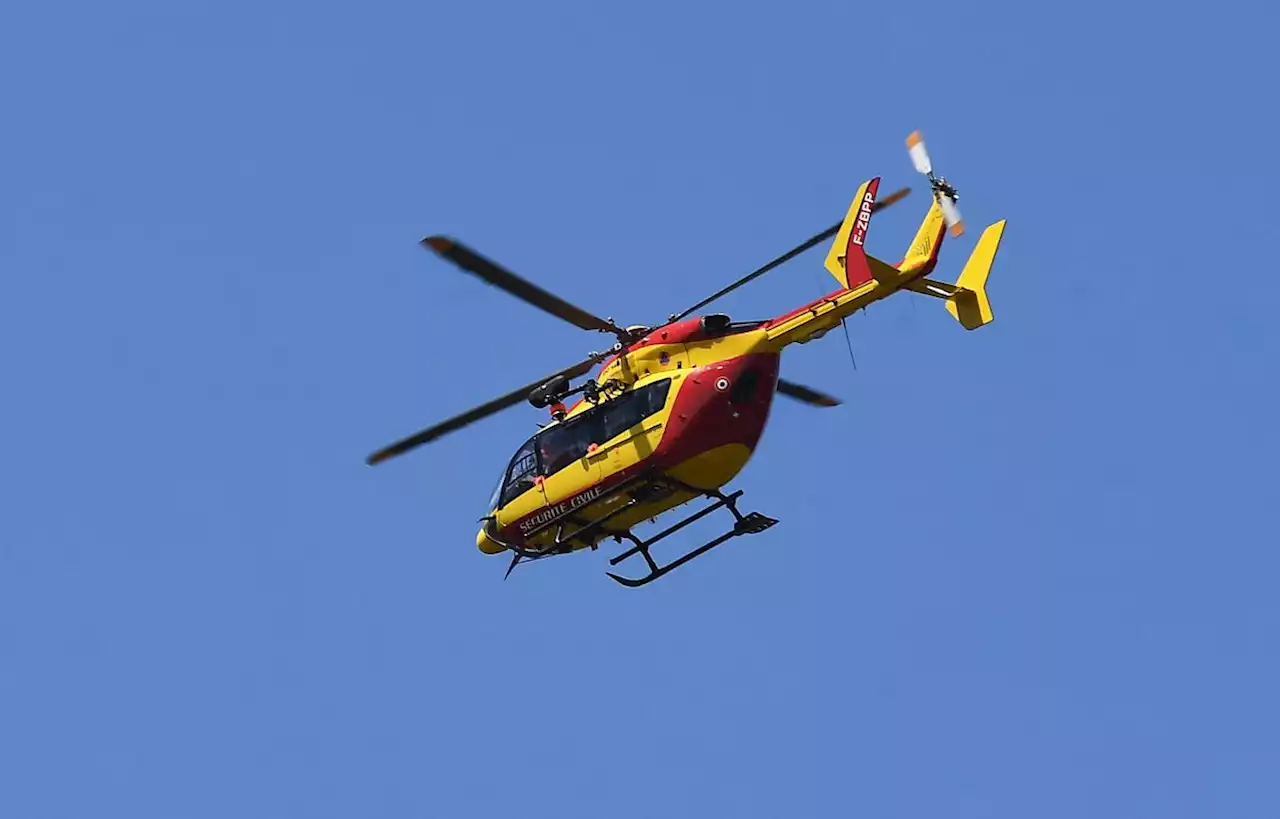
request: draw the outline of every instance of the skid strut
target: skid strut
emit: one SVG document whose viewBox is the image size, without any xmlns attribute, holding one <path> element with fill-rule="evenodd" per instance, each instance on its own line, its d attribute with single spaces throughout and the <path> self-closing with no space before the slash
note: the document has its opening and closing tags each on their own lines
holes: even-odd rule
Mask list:
<svg viewBox="0 0 1280 819">
<path fill-rule="evenodd" d="M 638 553 L 645 559 L 650 570 L 649 574 L 639 579 L 625 578 L 611 572 L 606 574 L 620 584 L 630 587 L 639 587 L 647 584 L 736 536 L 762 532 L 779 522 L 758 512 L 743 514 L 737 509 L 736 503 L 743 493 L 741 489 L 727 495 L 715 490 L 700 490 L 681 486 L 690 491 L 699 492 L 715 502 L 643 542 L 629 531 L 617 533 L 617 537 L 629 539 L 635 545 L 611 559 L 609 564 L 615 566 L 622 561 Z M 728 532 L 664 566 L 658 566 L 649 550 L 653 545 L 721 507 L 727 507 L 736 519 L 733 528 Z"/>
</svg>

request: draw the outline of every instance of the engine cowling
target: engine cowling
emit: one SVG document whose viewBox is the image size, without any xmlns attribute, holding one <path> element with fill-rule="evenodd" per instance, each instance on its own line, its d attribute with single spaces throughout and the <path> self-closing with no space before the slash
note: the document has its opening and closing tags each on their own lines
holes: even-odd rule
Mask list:
<svg viewBox="0 0 1280 819">
<path fill-rule="evenodd" d="M 569 380 L 566 376 L 560 375 L 532 390 L 528 398 L 530 404 L 536 408 L 544 408 L 554 403 L 565 396 L 570 390 Z"/>
</svg>

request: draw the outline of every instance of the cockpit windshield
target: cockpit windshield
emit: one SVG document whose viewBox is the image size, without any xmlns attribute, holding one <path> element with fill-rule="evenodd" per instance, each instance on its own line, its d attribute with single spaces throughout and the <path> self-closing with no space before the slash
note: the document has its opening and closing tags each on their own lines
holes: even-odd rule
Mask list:
<svg viewBox="0 0 1280 819">
<path fill-rule="evenodd" d="M 537 436 L 527 441 L 517 452 L 505 473 L 500 492 L 496 492 L 497 501 L 494 505 L 505 506 L 521 494 L 534 486 L 537 470 L 537 455 L 534 444 Z"/>
<path fill-rule="evenodd" d="M 672 380 L 665 378 L 624 394 L 546 429 L 527 441 L 517 452 L 491 498 L 491 507 L 505 506 L 521 494 L 534 486 L 536 477 L 553 475 L 586 455 L 591 445 L 606 443 L 660 411 L 665 406 Z"/>
<path fill-rule="evenodd" d="M 505 481 L 505 472 L 497 481 L 491 493 L 488 503 L 488 509 L 492 510 L 499 507 L 502 491 Z"/>
</svg>

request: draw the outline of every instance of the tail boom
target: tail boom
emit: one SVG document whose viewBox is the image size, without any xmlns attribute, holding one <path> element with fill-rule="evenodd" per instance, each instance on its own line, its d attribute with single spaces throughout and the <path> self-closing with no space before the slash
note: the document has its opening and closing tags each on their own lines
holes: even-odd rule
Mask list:
<svg viewBox="0 0 1280 819">
<path fill-rule="evenodd" d="M 897 266 L 901 270 L 908 271 L 914 276 L 925 276 L 932 272 L 937 263 L 941 247 L 947 233 L 944 211 L 936 199 L 931 204 L 914 237 L 905 256 Z"/>
<path fill-rule="evenodd" d="M 792 343 L 804 343 L 822 337 L 847 317 L 873 303 L 904 289 L 945 300 L 948 311 L 965 329 L 972 330 L 990 323 L 994 318 L 985 287 L 1005 228 L 1005 219 L 986 227 L 954 286 L 925 278 L 919 266 L 892 266 L 868 255 L 865 261 L 871 277 L 856 287 L 841 289 L 811 303 L 769 321 L 764 328 L 769 344 L 778 350 Z M 936 262 L 936 242 L 928 261 L 929 270 Z"/>
<path fill-rule="evenodd" d="M 875 274 L 871 279 L 852 289 L 841 289 L 811 303 L 769 321 L 764 328 L 767 340 L 773 348 L 778 350 L 792 343 L 803 343 L 820 338 L 853 313 L 899 290 L 908 281 L 898 269 L 871 257 L 867 257 L 869 269 Z"/>
</svg>

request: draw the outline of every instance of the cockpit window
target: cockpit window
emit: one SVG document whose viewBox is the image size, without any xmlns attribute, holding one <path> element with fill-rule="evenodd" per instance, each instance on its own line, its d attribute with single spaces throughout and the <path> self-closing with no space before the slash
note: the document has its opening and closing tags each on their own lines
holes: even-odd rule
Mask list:
<svg viewBox="0 0 1280 819">
<path fill-rule="evenodd" d="M 538 437 L 538 449 L 541 466 L 540 474 L 548 476 L 556 473 L 587 454 L 590 444 L 594 443 L 596 438 L 593 411 L 589 411 L 550 428 Z"/>
<path fill-rule="evenodd" d="M 536 475 L 550 476 L 586 456 L 592 444 L 602 444 L 625 432 L 661 410 L 665 406 L 672 381 L 668 378 L 625 393 L 598 406 L 548 428 L 525 443 L 513 458 L 495 497 L 497 505 L 504 506 L 535 485 Z"/>
</svg>

